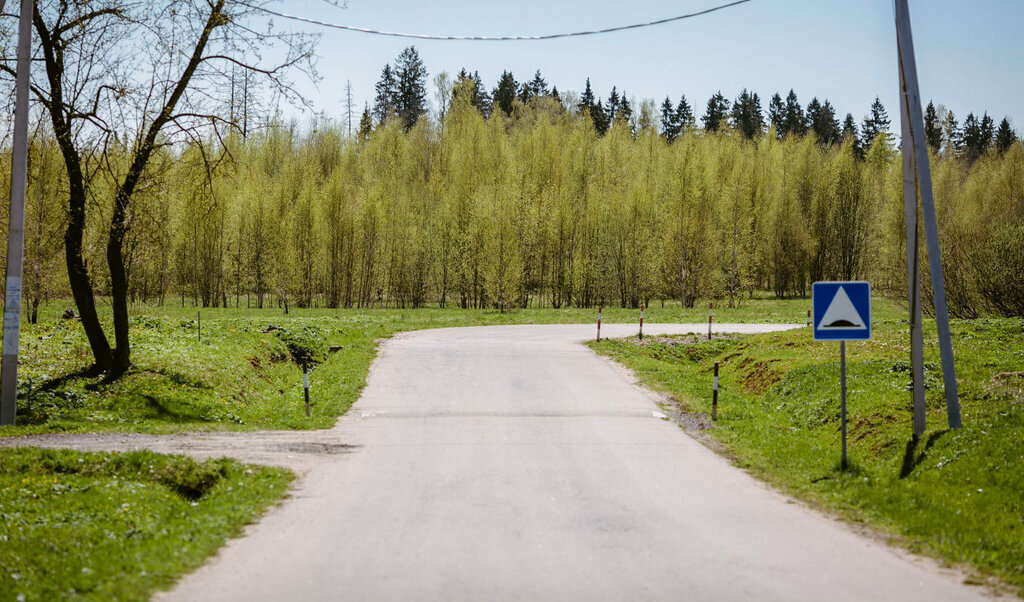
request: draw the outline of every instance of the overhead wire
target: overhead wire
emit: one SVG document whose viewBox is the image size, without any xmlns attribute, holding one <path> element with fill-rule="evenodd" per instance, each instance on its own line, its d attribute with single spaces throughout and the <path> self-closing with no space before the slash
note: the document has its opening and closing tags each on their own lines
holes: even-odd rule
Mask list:
<svg viewBox="0 0 1024 602">
<path fill-rule="evenodd" d="M 281 12 L 262 6 L 257 6 L 246 3 L 241 4 L 255 10 L 284 19 L 330 28 L 367 34 L 428 40 L 469 41 L 534 41 L 604 34 L 634 29 L 650 27 L 701 16 L 746 3 L 752 0 L 734 0 L 734 1 L 698 11 L 651 21 L 592 30 L 535 35 L 486 36 L 470 35 L 436 35 L 387 31 L 329 22 Z"/>
</svg>

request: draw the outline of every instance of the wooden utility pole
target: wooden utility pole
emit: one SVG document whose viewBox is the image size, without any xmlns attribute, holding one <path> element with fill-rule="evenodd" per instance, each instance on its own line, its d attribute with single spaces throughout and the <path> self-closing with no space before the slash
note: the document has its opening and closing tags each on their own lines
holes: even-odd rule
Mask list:
<svg viewBox="0 0 1024 602">
<path fill-rule="evenodd" d="M 920 283 L 917 224 L 919 215 L 917 192 L 920 191 L 920 209 L 922 213 L 931 274 L 934 304 L 946 398 L 949 429 L 961 428 L 961 420 L 954 360 L 950 333 L 944 281 L 928 153 L 907 0 L 894 0 L 899 62 L 903 142 L 902 147 L 904 171 L 904 198 L 908 253 L 908 294 L 910 306 L 912 376 L 914 383 L 915 435 L 923 435 L 925 424 L 923 378 L 923 343 L 921 331 Z"/>
<path fill-rule="evenodd" d="M 17 382 L 23 264 L 25 205 L 27 180 L 29 85 L 31 50 L 31 23 L 34 7 L 34 0 L 21 0 L 21 7 L 16 64 L 17 68 L 10 196 L 9 232 L 4 313 L 4 325 L 2 355 L 0 366 L 0 424 L 9 425 L 15 423 L 17 402 Z"/>
</svg>

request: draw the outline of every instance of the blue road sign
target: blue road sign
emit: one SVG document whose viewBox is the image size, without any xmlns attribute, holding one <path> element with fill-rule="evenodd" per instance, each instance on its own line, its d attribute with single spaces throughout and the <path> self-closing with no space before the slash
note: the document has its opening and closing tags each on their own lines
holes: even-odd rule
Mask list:
<svg viewBox="0 0 1024 602">
<path fill-rule="evenodd" d="M 871 338 L 871 314 L 870 283 L 861 281 L 843 281 L 839 282 L 817 282 L 813 284 L 812 292 L 813 312 L 813 335 L 815 340 L 867 340 Z"/>
</svg>

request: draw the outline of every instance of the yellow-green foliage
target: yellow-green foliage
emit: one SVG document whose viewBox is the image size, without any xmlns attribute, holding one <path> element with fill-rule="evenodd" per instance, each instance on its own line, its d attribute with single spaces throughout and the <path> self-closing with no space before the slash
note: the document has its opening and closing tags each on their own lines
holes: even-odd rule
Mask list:
<svg viewBox="0 0 1024 602">
<path fill-rule="evenodd" d="M 484 120 L 464 94 L 456 96 L 441 124 L 424 118 L 408 132 L 398 122 L 381 125 L 365 139 L 348 138 L 336 124 L 320 116 L 304 128 L 279 122 L 253 135 L 160 150 L 135 201 L 127 249 L 132 297 L 138 300 L 192 299 L 204 305 L 414 307 L 430 304 L 467 307 L 637 305 L 672 297 L 691 307 L 698 298 L 727 298 L 731 305 L 764 289 L 780 297 L 805 296 L 816 279 L 868 278 L 881 291 L 900 299 L 906 295 L 901 160 L 891 136 L 880 135 L 862 160 L 849 143 L 822 147 L 812 136 L 747 140 L 732 131 L 710 133 L 689 129 L 670 145 L 643 119 L 631 125 L 621 120 L 599 138 L 587 116 L 572 114 L 547 97 Z M 1024 146 L 1018 143 L 1002 156 L 993 152 L 973 163 L 951 157 L 933 157 L 932 166 L 950 305 L 955 316 L 1024 312 Z M 44 245 L 30 244 L 26 266 L 39 264 L 50 277 L 36 287 L 53 297 L 65 293 L 59 231 L 63 197 L 44 158 L 55 156 L 52 145 L 37 141 L 39 157 L 32 190 L 55 202 L 44 206 Z M 109 178 L 93 177 L 91 198 L 101 206 L 87 230 L 87 260 L 100 294 L 106 289 L 105 236 Z M 108 162 L 113 173 L 123 168 L 123 152 L 114 149 Z M 924 294 L 932 294 L 928 272 L 924 272 Z"/>
</svg>

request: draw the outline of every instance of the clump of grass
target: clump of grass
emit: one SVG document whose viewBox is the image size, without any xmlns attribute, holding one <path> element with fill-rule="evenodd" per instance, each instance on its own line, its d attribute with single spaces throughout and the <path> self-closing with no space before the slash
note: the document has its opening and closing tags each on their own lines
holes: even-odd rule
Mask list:
<svg viewBox="0 0 1024 602">
<path fill-rule="evenodd" d="M 646 384 L 671 393 L 693 412 L 710 412 L 713 364 L 719 361 L 721 378 L 718 427 L 709 431 L 743 467 L 783 489 L 848 518 L 888 531 L 906 546 L 1001 578 L 1024 591 L 1024 398 L 1016 375 L 1024 364 L 1024 319 L 984 319 L 952 323 L 964 428 L 953 432 L 946 429 L 946 410 L 936 343 L 926 346 L 926 400 L 929 430 L 920 440 L 912 436 L 908 335 L 905 325 L 893 320 L 877 321 L 873 340 L 848 344 L 849 424 L 850 456 L 854 470 L 840 471 L 839 361 L 837 345 L 813 341 L 808 329 L 709 343 L 684 342 L 637 345 L 631 340 L 604 341 L 591 346 L 632 368 Z M 928 324 L 925 341 L 935 341 L 934 324 Z"/>
<path fill-rule="evenodd" d="M 46 600 L 76 598 L 142 600 L 174 583 L 179 576 L 199 566 L 214 551 L 284 495 L 293 475 L 284 469 L 248 466 L 226 459 L 199 462 L 185 457 L 161 455 L 144 451 L 119 454 L 4 447 L 0 452 L 0 537 L 3 561 L 0 565 L 0 600 Z"/>
</svg>

